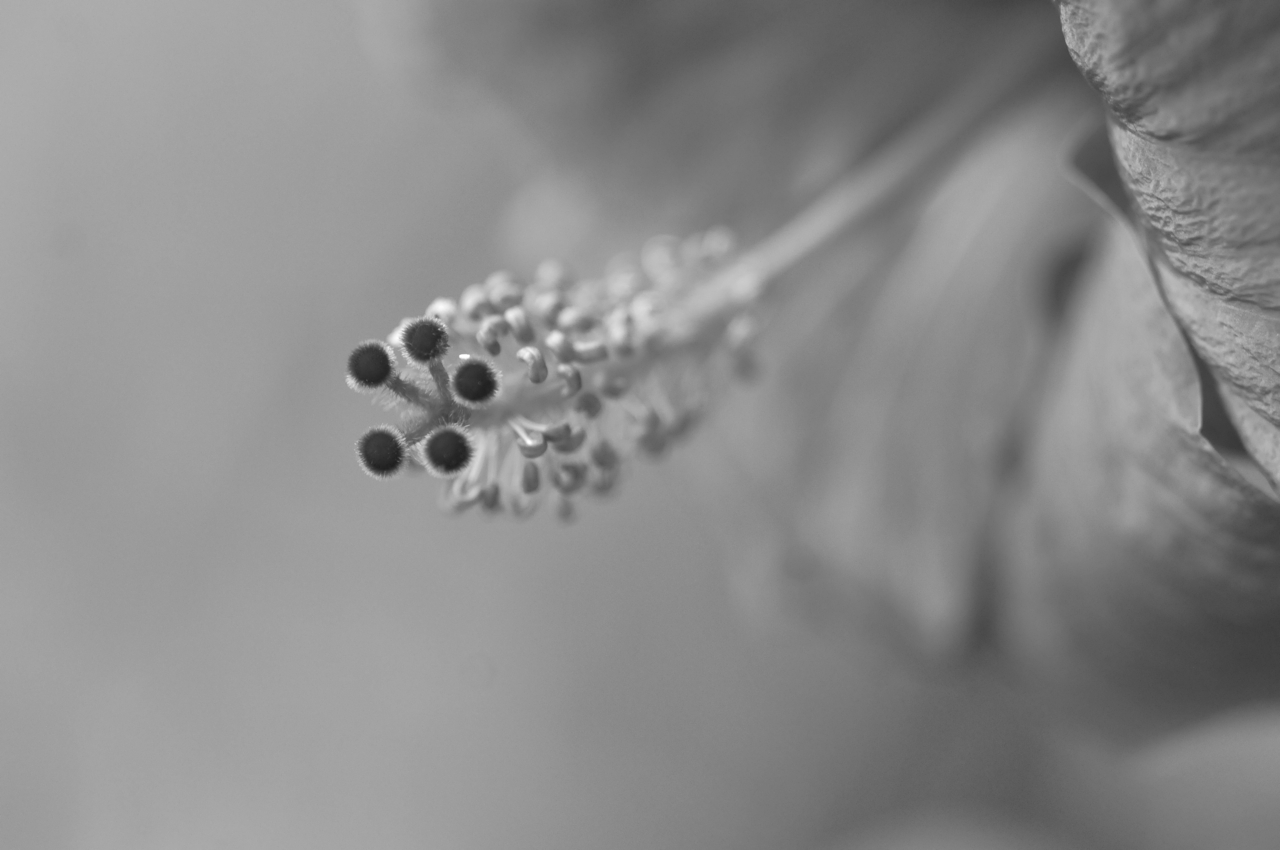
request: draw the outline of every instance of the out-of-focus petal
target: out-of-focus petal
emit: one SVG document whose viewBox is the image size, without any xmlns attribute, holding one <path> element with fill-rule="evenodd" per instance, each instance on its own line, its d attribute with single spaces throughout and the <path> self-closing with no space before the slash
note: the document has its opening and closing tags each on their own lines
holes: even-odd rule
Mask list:
<svg viewBox="0 0 1280 850">
<path fill-rule="evenodd" d="M 1047 389 L 1024 481 L 1009 494 L 1000 635 L 1021 672 L 1065 706 L 1122 735 L 1148 735 L 1254 700 L 1280 696 L 1280 505 L 1254 460 L 1275 480 L 1280 399 L 1280 161 L 1280 8 L 1270 2 L 1085 1 L 1061 4 L 1064 29 L 1075 58 L 1112 110 L 1110 135 L 1131 215 L 1139 236 L 1117 219 L 1091 272 L 1065 355 Z"/>
<path fill-rule="evenodd" d="M 1084 92 L 1067 85 L 992 127 L 965 155 L 917 219 L 884 222 L 885 232 L 849 243 L 808 271 L 806 284 L 781 309 L 763 356 L 767 371 L 763 385 L 738 396 L 722 415 L 728 443 L 741 460 L 721 473 L 754 482 L 765 507 L 753 522 L 731 519 L 748 569 L 754 563 L 773 594 L 826 628 L 892 634 L 914 653 L 951 660 L 972 650 L 991 600 L 989 534 L 997 494 L 1006 482 L 1057 332 L 1058 302 L 1097 219 L 1095 207 L 1066 179 L 1062 148 L 1090 107 Z M 894 227 L 909 227 L 908 242 L 879 269 L 874 260 L 898 236 Z M 742 481 L 721 488 L 742 493 Z"/>
<path fill-rule="evenodd" d="M 1166 297 L 1180 324 L 1221 381 L 1228 404 L 1241 420 L 1243 437 L 1274 481 L 1280 473 L 1277 429 L 1280 425 L 1280 6 L 1269 0 L 1149 0 L 1142 2 L 1075 0 L 1061 5 L 1064 32 L 1075 59 L 1112 109 L 1111 137 L 1120 170 L 1137 205 Z"/>
</svg>

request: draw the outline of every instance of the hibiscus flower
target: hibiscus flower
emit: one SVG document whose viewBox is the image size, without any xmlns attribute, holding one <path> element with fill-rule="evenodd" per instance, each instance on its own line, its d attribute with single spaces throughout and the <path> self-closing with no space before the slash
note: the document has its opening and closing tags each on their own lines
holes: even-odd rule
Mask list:
<svg viewBox="0 0 1280 850">
<path fill-rule="evenodd" d="M 721 236 L 661 243 L 582 282 L 545 265 L 526 294 L 506 275 L 432 307 L 425 318 L 471 345 L 473 364 L 513 334 L 524 365 L 486 415 L 454 405 L 460 372 L 401 377 L 383 343 L 367 343 L 420 418 L 364 438 L 362 454 L 441 468 L 430 447 L 454 451 L 446 502 L 525 511 L 546 476 L 566 498 L 588 485 L 612 491 L 620 457 L 705 423 L 684 457 L 744 571 L 823 628 L 886 636 L 924 661 L 991 665 L 1059 710 L 1119 736 L 1150 736 L 1280 691 L 1280 502 L 1280 383 L 1276 285 L 1280 266 L 1280 10 L 1266 2 L 1080 0 L 1059 5 L 1012 2 L 621 2 L 460 0 L 375 7 L 400 14 L 409 45 L 424 36 L 432 62 L 498 92 L 520 117 L 511 130 L 541 138 L 551 165 L 511 206 L 505 233 L 512 257 L 532 263 L 541 249 L 591 263 L 650 234 L 731 224 L 742 248 L 730 256 Z M 614 342 L 637 343 L 643 368 L 622 368 L 617 394 L 591 392 L 609 383 Z M 725 386 L 727 373 L 761 364 L 762 378 L 749 390 Z M 532 307 L 559 292 L 576 320 Z M 390 340 L 414 357 L 406 324 Z M 650 300 L 636 333 L 629 307 Z M 550 362 L 557 392 L 529 389 L 545 380 Z M 549 444 L 570 459 L 539 461 Z M 623 330 L 609 329 L 621 304 Z"/>
</svg>

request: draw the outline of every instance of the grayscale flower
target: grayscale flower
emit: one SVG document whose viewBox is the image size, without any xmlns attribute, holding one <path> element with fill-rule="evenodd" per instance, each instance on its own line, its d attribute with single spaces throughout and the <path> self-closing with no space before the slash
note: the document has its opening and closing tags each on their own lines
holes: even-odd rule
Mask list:
<svg viewBox="0 0 1280 850">
<path fill-rule="evenodd" d="M 566 498 L 588 482 L 612 491 L 622 455 L 706 422 L 684 456 L 744 565 L 784 601 L 830 629 L 875 627 L 926 660 L 979 659 L 999 666 L 1065 711 L 1122 736 L 1151 734 L 1280 693 L 1280 319 L 1280 8 L 1264 0 L 1084 0 L 1048 3 L 933 0 L 783 3 L 453 0 L 399 8 L 448 59 L 423 73 L 454 67 L 504 97 L 555 163 L 508 220 L 515 255 L 537 241 L 590 258 L 654 232 L 696 232 L 723 222 L 739 233 L 737 254 L 708 250 L 705 237 L 653 243 L 647 253 L 571 282 L 548 271 L 513 289 L 507 276 L 432 308 L 478 355 L 499 353 L 515 333 L 522 365 L 488 407 L 463 410 L 448 400 L 447 376 L 415 382 L 397 397 L 426 413 L 404 427 L 412 444 L 441 422 L 462 422 L 477 435 L 471 470 L 451 480 L 447 501 L 526 512 L 547 474 Z M 756 386 L 738 390 L 723 377 L 760 372 Z M 543 448 L 570 440 L 563 462 Z"/>
</svg>

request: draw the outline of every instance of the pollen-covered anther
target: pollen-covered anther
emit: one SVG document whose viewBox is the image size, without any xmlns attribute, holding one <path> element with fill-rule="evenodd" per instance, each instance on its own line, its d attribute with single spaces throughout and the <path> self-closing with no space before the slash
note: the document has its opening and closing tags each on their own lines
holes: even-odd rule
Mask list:
<svg viewBox="0 0 1280 850">
<path fill-rule="evenodd" d="M 556 318 L 556 324 L 559 329 L 568 332 L 581 332 L 589 330 L 596 325 L 596 318 L 589 313 L 579 308 L 572 306 L 567 306 L 560 311 Z"/>
<path fill-rule="evenodd" d="M 499 372 L 492 364 L 485 360 L 467 357 L 458 364 L 453 371 L 450 380 L 450 386 L 453 395 L 459 404 L 471 408 L 480 408 L 491 402 L 499 393 L 501 384 Z"/>
<path fill-rule="evenodd" d="M 654 457 L 661 455 L 665 451 L 668 442 L 665 434 L 660 431 L 656 431 L 642 435 L 636 444 L 647 454 Z"/>
<path fill-rule="evenodd" d="M 548 435 L 548 441 L 557 452 L 564 454 L 570 454 L 578 450 L 584 443 L 587 435 L 585 430 L 579 428 L 575 430 L 571 428 L 568 434 L 557 439 L 551 439 Z"/>
<path fill-rule="evenodd" d="M 421 455 L 424 466 L 434 475 L 441 478 L 452 478 L 466 469 L 474 458 L 476 451 L 474 442 L 469 432 L 457 425 L 450 424 L 441 426 L 430 432 L 421 444 Z"/>
<path fill-rule="evenodd" d="M 522 456 L 528 459 L 536 459 L 546 453 L 548 444 L 543 434 L 533 433 L 517 439 L 516 443 L 518 449 Z"/>
<path fill-rule="evenodd" d="M 668 286 L 676 282 L 680 274 L 679 252 L 680 242 L 672 236 L 658 236 L 650 239 L 641 249 L 640 264 L 646 275 L 658 286 Z"/>
<path fill-rule="evenodd" d="M 441 297 L 433 300 L 425 312 L 425 317 L 437 319 L 447 326 L 452 325 L 458 313 L 458 303 L 452 298 Z"/>
<path fill-rule="evenodd" d="M 523 291 L 509 272 L 502 271 L 494 273 L 487 278 L 484 285 L 489 303 L 499 311 L 504 311 L 521 303 L 523 299 Z"/>
<path fill-rule="evenodd" d="M 601 441 L 591 448 L 590 455 L 591 461 L 602 470 L 612 470 L 618 468 L 620 461 L 620 456 L 612 444 L 607 441 Z"/>
<path fill-rule="evenodd" d="M 617 399 L 622 397 L 630 390 L 631 384 L 630 378 L 623 374 L 601 374 L 598 379 L 598 389 L 601 395 L 610 399 Z"/>
<path fill-rule="evenodd" d="M 575 357 L 573 343 L 563 331 L 553 330 L 546 335 L 544 343 L 548 349 L 560 362 L 565 363 L 571 362 Z"/>
<path fill-rule="evenodd" d="M 483 316 L 493 311 L 485 287 L 481 284 L 471 284 L 464 288 L 459 298 L 458 305 L 459 312 L 464 316 L 474 321 L 478 320 Z"/>
<path fill-rule="evenodd" d="M 377 478 L 389 478 L 402 468 L 407 452 L 407 448 L 403 435 L 397 430 L 387 427 L 377 427 L 366 432 L 357 443 L 357 452 L 362 468 L 369 474 Z"/>
<path fill-rule="evenodd" d="M 629 311 L 625 306 L 616 309 L 606 316 L 604 323 L 605 341 L 615 357 L 629 357 L 634 351 L 634 322 Z"/>
<path fill-rule="evenodd" d="M 539 465 L 531 460 L 526 460 L 523 466 L 521 476 L 521 487 L 523 492 L 527 494 L 531 494 L 539 490 L 541 479 Z"/>
<path fill-rule="evenodd" d="M 565 306 L 564 296 L 560 292 L 552 290 L 531 291 L 532 293 L 526 300 L 526 306 L 530 315 L 549 327 L 555 327 L 557 318 L 560 312 Z"/>
<path fill-rule="evenodd" d="M 350 353 L 347 363 L 347 383 L 353 389 L 360 391 L 369 391 L 385 385 L 393 376 L 395 372 L 392 352 L 386 344 L 375 339 L 360 344 Z"/>
<path fill-rule="evenodd" d="M 588 419 L 594 419 L 603 411 L 603 403 L 599 396 L 592 392 L 588 391 L 579 394 L 574 403 L 575 409 Z"/>
<path fill-rule="evenodd" d="M 700 417 L 699 411 L 694 410 L 686 410 L 679 413 L 665 429 L 666 436 L 670 439 L 679 439 L 689 432 L 697 423 Z"/>
<path fill-rule="evenodd" d="M 566 422 L 557 422 L 557 425 L 548 425 L 543 427 L 543 437 L 546 438 L 548 443 L 554 443 L 567 437 L 574 427 Z"/>
<path fill-rule="evenodd" d="M 586 483 L 588 468 L 584 463 L 564 463 L 555 469 L 552 475 L 552 483 L 555 488 L 565 495 L 569 495 L 577 491 Z"/>
<path fill-rule="evenodd" d="M 724 341 L 732 360 L 734 373 L 737 377 L 747 380 L 755 379 L 759 373 L 759 364 L 755 355 L 754 346 L 759 334 L 758 322 L 749 314 L 743 314 L 734 318 L 727 327 L 724 336 Z"/>
<path fill-rule="evenodd" d="M 655 411 L 649 410 L 642 423 L 642 431 L 637 443 L 641 450 L 652 456 L 660 455 L 666 449 L 668 441 L 665 427 L 661 419 Z"/>
<path fill-rule="evenodd" d="M 592 483 L 591 488 L 594 493 L 601 496 L 607 495 L 615 489 L 619 476 L 619 472 L 617 467 L 614 467 L 606 469 L 602 468 L 597 476 Z"/>
<path fill-rule="evenodd" d="M 732 254 L 736 247 L 736 238 L 730 229 L 723 227 L 717 227 L 707 231 L 701 236 L 701 247 L 704 257 L 710 260 L 721 260 Z"/>
<path fill-rule="evenodd" d="M 420 364 L 425 364 L 439 359 L 448 351 L 450 339 L 448 330 L 443 322 L 436 318 L 422 318 L 407 320 L 400 326 L 395 336 L 397 342 L 410 360 Z"/>
<path fill-rule="evenodd" d="M 569 270 L 561 261 L 554 259 L 545 259 L 537 266 L 534 277 L 535 283 L 539 286 L 560 289 L 566 288 L 573 283 L 573 277 Z"/>
<path fill-rule="evenodd" d="M 606 359 L 610 355 L 603 339 L 592 338 L 573 341 L 574 360 L 586 363 L 598 362 Z"/>
<path fill-rule="evenodd" d="M 491 483 L 482 489 L 480 493 L 479 503 L 483 509 L 487 512 L 493 513 L 500 512 L 502 507 L 501 496 L 501 491 L 499 485 L 495 483 Z"/>
<path fill-rule="evenodd" d="M 482 320 L 476 335 L 477 342 L 491 355 L 496 356 L 501 352 L 500 339 L 510 331 L 510 326 L 504 317 L 497 315 L 489 315 Z"/>
<path fill-rule="evenodd" d="M 507 322 L 511 332 L 516 341 L 522 345 L 526 345 L 534 341 L 535 335 L 524 308 L 520 306 L 514 306 L 509 308 L 504 312 L 503 317 Z"/>
<path fill-rule="evenodd" d="M 548 368 L 544 356 L 539 348 L 532 346 L 526 346 L 517 351 L 516 358 L 527 365 L 527 375 L 530 382 L 536 384 L 542 383 L 548 376 Z"/>
<path fill-rule="evenodd" d="M 582 379 L 581 372 L 574 366 L 562 362 L 557 368 L 557 373 L 563 382 L 562 395 L 567 398 L 575 395 L 582 389 Z"/>
<path fill-rule="evenodd" d="M 513 419 L 508 422 L 516 437 L 516 444 L 519 451 L 525 458 L 532 459 L 542 456 L 547 451 L 547 440 L 543 431 L 537 429 L 540 427 L 530 422 Z"/>
</svg>

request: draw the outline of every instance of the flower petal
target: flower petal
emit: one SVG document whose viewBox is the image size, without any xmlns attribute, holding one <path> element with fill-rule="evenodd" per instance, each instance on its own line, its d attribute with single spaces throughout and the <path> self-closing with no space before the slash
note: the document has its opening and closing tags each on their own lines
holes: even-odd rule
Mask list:
<svg viewBox="0 0 1280 850">
<path fill-rule="evenodd" d="M 999 634 L 1022 675 L 1040 685 L 1056 702 L 1121 735 L 1151 735 L 1254 700 L 1280 698 L 1280 504 L 1254 460 L 1276 481 L 1280 390 L 1280 140 L 1280 7 L 1268 2 L 1072 0 L 1061 4 L 1063 27 L 1074 58 L 1111 108 L 1110 138 L 1137 238 L 1121 220 L 1111 226 L 1104 251 L 1092 267 L 1067 348 L 1047 392 L 1023 484 L 1008 493 Z"/>
</svg>

